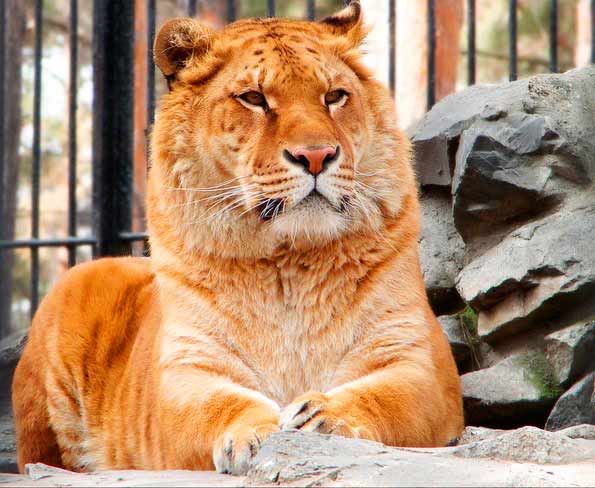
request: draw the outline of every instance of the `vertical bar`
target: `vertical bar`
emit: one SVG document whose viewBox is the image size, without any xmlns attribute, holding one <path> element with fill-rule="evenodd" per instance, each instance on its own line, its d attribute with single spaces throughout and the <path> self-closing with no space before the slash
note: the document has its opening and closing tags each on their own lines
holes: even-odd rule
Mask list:
<svg viewBox="0 0 595 488">
<path fill-rule="evenodd" d="M 308 20 L 313 21 L 315 18 L 315 0 L 308 0 L 307 3 L 307 16 Z"/>
<path fill-rule="evenodd" d="M 517 79 L 517 8 L 517 0 L 509 0 L 509 78 L 511 82 Z"/>
<path fill-rule="evenodd" d="M 196 17 L 197 13 L 197 0 L 188 0 L 187 9 L 187 13 L 189 17 Z M 154 4 L 154 0 L 153 1 L 153 6 Z"/>
<path fill-rule="evenodd" d="M 5 111 L 4 107 L 5 87 L 5 70 L 0 68 L 0 240 L 2 240 L 4 235 L 4 180 L 5 158 L 4 130 L 5 126 Z M 0 67 L 5 67 L 5 35 L 6 15 L 5 0 L 0 0 Z M 0 251 L 0 270 L 3 269 L 1 265 L 3 255 Z M 0 276 L 0 281 L 4 279 Z M 0 324 L 0 329 L 2 328 L 2 324 Z"/>
<path fill-rule="evenodd" d="M 389 0 L 388 4 L 389 12 L 389 20 L 388 24 L 389 32 L 389 61 L 388 66 L 389 72 L 388 74 L 389 88 L 394 98 L 396 84 L 396 69 L 395 65 L 396 45 L 395 19 L 396 13 L 396 0 Z"/>
<path fill-rule="evenodd" d="M 147 125 L 146 136 L 149 137 L 149 130 L 154 121 L 155 109 L 155 69 L 153 57 L 153 48 L 155 35 L 156 17 L 156 4 L 155 0 L 147 0 Z M 196 15 L 196 2 L 194 2 L 194 15 Z M 189 16 L 190 12 L 190 4 L 189 7 Z M 147 149 L 149 146 L 147 143 Z"/>
<path fill-rule="evenodd" d="M 590 60 L 592 64 L 595 64 L 595 0 L 591 0 L 590 3 L 591 37 L 591 47 Z"/>
<path fill-rule="evenodd" d="M 550 0 L 550 40 L 550 71 L 555 74 L 558 70 L 558 51 L 557 47 L 558 43 L 558 4 L 557 0 Z"/>
<path fill-rule="evenodd" d="M 236 9 L 235 0 L 227 0 L 227 21 L 230 23 L 235 21 L 237 16 Z"/>
<path fill-rule="evenodd" d="M 274 17 L 276 9 L 275 0 L 267 0 L 267 16 L 270 17 Z"/>
<path fill-rule="evenodd" d="M 131 245 L 120 238 L 120 233 L 131 229 L 132 210 L 133 126 L 133 81 L 134 73 L 131 67 L 134 61 L 134 2 L 128 1 L 94 0 L 93 5 L 93 174 L 93 222 L 97 243 L 94 252 L 95 256 L 130 254 Z"/>
<path fill-rule="evenodd" d="M 436 34 L 435 3 L 435 0 L 427 0 L 428 16 L 428 64 L 427 97 L 427 109 L 430 110 L 435 103 L 435 74 Z"/>
<path fill-rule="evenodd" d="M 78 78 L 77 76 L 78 56 L 78 0 L 70 0 L 70 9 L 69 42 L 70 59 L 69 78 L 69 98 L 68 102 L 69 106 L 68 133 L 69 146 L 68 153 L 69 163 L 68 186 L 68 235 L 74 238 L 77 234 L 77 212 L 76 189 L 77 167 L 77 89 Z M 68 263 L 70 267 L 76 265 L 76 246 L 68 246 Z"/>
<path fill-rule="evenodd" d="M 40 190 L 41 144 L 41 91 L 42 87 L 41 83 L 42 71 L 42 16 L 43 0 L 35 0 L 35 9 L 34 72 L 33 124 L 33 143 L 32 166 L 31 199 L 31 236 L 34 240 L 39 238 L 39 212 Z M 39 299 L 39 249 L 36 247 L 31 247 L 30 302 L 30 312 L 32 318 L 37 308 Z"/>
<path fill-rule="evenodd" d="M 468 85 L 474 85 L 476 81 L 476 23 L 475 0 L 467 0 L 467 24 L 468 22 L 467 39 L 468 59 L 467 68 L 467 79 Z"/>
</svg>

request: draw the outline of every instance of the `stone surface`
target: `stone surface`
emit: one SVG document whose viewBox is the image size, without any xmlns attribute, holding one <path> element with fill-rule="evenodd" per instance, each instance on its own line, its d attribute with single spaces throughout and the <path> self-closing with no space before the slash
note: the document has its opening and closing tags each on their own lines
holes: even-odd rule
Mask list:
<svg viewBox="0 0 595 488">
<path fill-rule="evenodd" d="M 554 368 L 558 380 L 563 387 L 568 387 L 580 376 L 584 373 L 595 369 L 595 319 L 568 327 L 548 335 L 545 337 L 546 345 L 546 356 Z"/>
<path fill-rule="evenodd" d="M 14 367 L 19 359 L 27 340 L 27 332 L 16 332 L 0 340 L 0 368 Z"/>
<path fill-rule="evenodd" d="M 595 459 L 595 441 L 578 441 L 566 436 L 549 432 L 533 427 L 524 427 L 511 432 L 506 432 L 495 437 L 459 446 L 454 451 L 454 455 L 469 458 L 488 458 L 513 461 L 523 463 L 552 464 L 559 464 L 567 462 L 588 461 Z"/>
<path fill-rule="evenodd" d="M 579 424 L 581 425 L 576 425 L 557 431 L 558 434 L 562 434 L 568 437 L 575 439 L 580 439 L 595 440 L 595 425 L 591 424 Z"/>
<path fill-rule="evenodd" d="M 454 356 L 456 361 L 459 365 L 469 359 L 471 352 L 469 341 L 465 336 L 463 332 L 461 323 L 458 315 L 450 315 L 446 316 L 440 316 L 438 319 L 448 339 Z"/>
<path fill-rule="evenodd" d="M 496 425 L 510 427 L 515 427 L 535 423 L 543 425 L 550 407 L 555 403 L 555 392 L 551 391 L 551 386 L 544 382 L 541 369 L 541 364 L 536 364 L 534 356 L 518 354 L 507 358 L 488 368 L 464 374 L 461 378 L 466 421 L 467 425 Z"/>
<path fill-rule="evenodd" d="M 595 424 L 595 373 L 591 373 L 580 380 L 559 398 L 549 416 L 546 423 L 546 429 L 554 431 L 577 425 L 586 424 Z"/>
<path fill-rule="evenodd" d="M 437 314 L 451 313 L 461 308 L 463 304 L 455 286 L 456 277 L 463 267 L 464 249 L 464 243 L 454 226 L 451 207 L 451 197 L 449 192 L 438 188 L 427 188 L 422 190 L 420 194 L 421 204 L 421 217 L 420 258 L 426 288 L 432 307 Z"/>
<path fill-rule="evenodd" d="M 455 281 L 458 294 L 479 313 L 479 337 L 493 345 L 518 333 L 547 325 L 552 319 L 571 324 L 595 316 L 595 197 L 595 123 L 595 67 L 588 67 L 557 75 L 543 75 L 502 85 L 476 86 L 445 98 L 428 113 L 413 134 L 425 219 L 437 222 L 434 226 L 424 223 L 426 229 L 422 243 L 422 259 L 428 290 L 449 290 L 452 272 L 461 269 Z M 451 193 L 451 200 L 437 196 Z"/>
<path fill-rule="evenodd" d="M 595 306 L 595 255 L 593 244 L 595 240 L 595 199 L 591 198 L 592 202 L 557 213 L 538 221 L 533 221 L 520 227 L 466 265 L 458 276 L 457 287 L 463 299 L 479 310 L 479 334 L 482 339 L 491 342 L 519 332 L 543 321 L 559 313 L 576 313 L 584 309 L 584 315 L 591 315 Z"/>
<path fill-rule="evenodd" d="M 496 437 L 491 437 L 450 448 L 426 449 L 392 448 L 374 442 L 301 432 L 287 432 L 274 434 L 263 445 L 246 477 L 236 477 L 208 472 L 174 471 L 155 472 L 147 471 L 109 471 L 86 474 L 74 473 L 37 464 L 28 466 L 26 475 L 0 475 L 0 486 L 242 486 L 549 486 L 590 486 L 595 478 L 595 463 L 589 462 L 595 454 L 595 441 L 574 440 L 562 434 L 545 432 L 534 428 L 525 428 L 515 431 L 499 432 Z"/>
</svg>

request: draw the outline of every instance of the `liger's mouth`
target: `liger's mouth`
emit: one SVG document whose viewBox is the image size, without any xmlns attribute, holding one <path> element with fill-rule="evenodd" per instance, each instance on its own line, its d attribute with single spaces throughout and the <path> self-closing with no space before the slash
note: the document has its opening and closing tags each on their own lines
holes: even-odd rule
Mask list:
<svg viewBox="0 0 595 488">
<path fill-rule="evenodd" d="M 285 208 L 285 199 L 279 198 L 270 198 L 262 201 L 256 208 L 256 210 L 259 214 L 262 220 L 267 221 L 272 219 L 276 216 L 283 212 Z"/>
<path fill-rule="evenodd" d="M 269 221 L 286 211 L 286 199 L 282 198 L 270 198 L 262 200 L 255 210 L 263 221 Z M 327 197 L 314 188 L 311 192 L 298 203 L 298 206 L 307 205 L 313 205 L 325 203 L 340 213 L 346 213 L 350 204 L 350 198 L 348 195 L 344 195 L 341 199 L 338 206 L 329 201 Z"/>
</svg>

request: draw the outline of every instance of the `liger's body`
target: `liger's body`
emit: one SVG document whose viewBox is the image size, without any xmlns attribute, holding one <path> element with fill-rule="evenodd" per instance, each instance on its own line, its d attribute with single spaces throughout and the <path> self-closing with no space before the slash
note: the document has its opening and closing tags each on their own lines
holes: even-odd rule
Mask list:
<svg viewBox="0 0 595 488">
<path fill-rule="evenodd" d="M 371 439 L 397 446 L 441 446 L 458 436 L 463 426 L 459 378 L 447 341 L 428 304 L 417 255 L 419 209 L 407 138 L 396 127 L 389 94 L 361 67 L 357 47 L 364 34 L 358 4 L 319 24 L 284 21 L 243 21 L 215 34 L 191 20 L 172 21 L 159 33 L 155 49 L 157 63 L 167 77 L 172 91 L 165 98 L 153 133 L 153 156 L 148 203 L 152 259 L 107 259 L 79 266 L 68 273 L 41 304 L 15 377 L 14 396 L 20 467 L 29 462 L 44 462 L 73 469 L 217 469 L 223 472 L 243 473 L 263 440 L 275 430 L 292 428 Z"/>
</svg>

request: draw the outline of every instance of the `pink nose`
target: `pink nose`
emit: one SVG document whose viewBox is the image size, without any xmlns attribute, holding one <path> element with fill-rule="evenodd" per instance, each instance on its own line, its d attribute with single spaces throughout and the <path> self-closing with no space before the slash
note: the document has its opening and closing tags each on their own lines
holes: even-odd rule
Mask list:
<svg viewBox="0 0 595 488">
<path fill-rule="evenodd" d="M 312 174 L 317 175 L 322 172 L 327 164 L 335 160 L 339 152 L 339 146 L 335 147 L 327 146 L 319 146 L 315 147 L 299 147 L 290 152 L 293 159 L 290 161 L 302 165 Z"/>
</svg>

